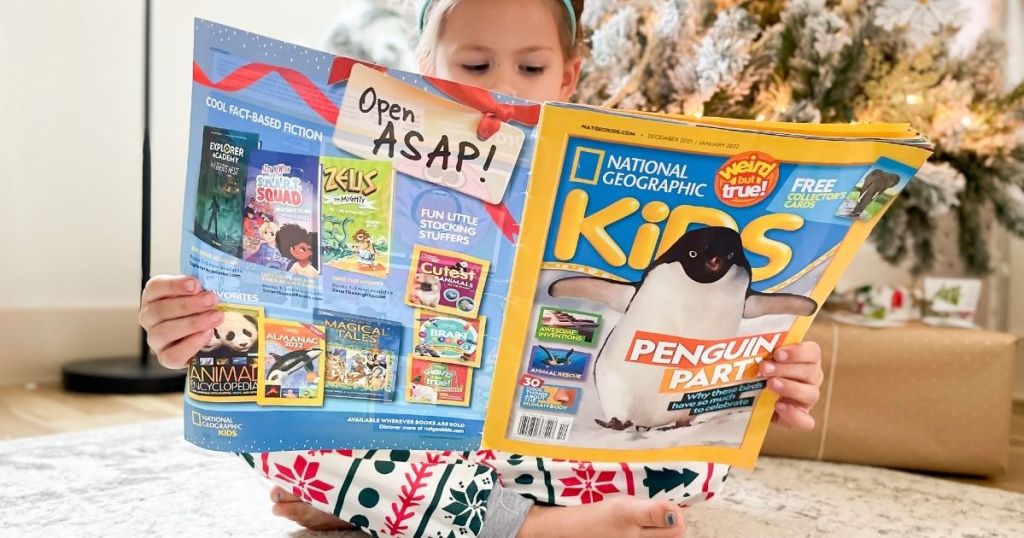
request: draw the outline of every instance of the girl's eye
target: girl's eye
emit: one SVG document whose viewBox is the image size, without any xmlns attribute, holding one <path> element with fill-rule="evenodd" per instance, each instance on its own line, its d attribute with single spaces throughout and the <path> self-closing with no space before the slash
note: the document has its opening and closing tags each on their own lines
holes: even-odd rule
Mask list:
<svg viewBox="0 0 1024 538">
<path fill-rule="evenodd" d="M 464 64 L 462 67 L 466 70 L 472 72 L 484 72 L 489 68 L 489 64 L 484 63 L 482 64 Z"/>
<path fill-rule="evenodd" d="M 541 66 L 533 66 L 525 65 L 520 67 L 521 70 L 527 74 L 536 75 L 542 74 L 544 72 L 545 68 Z"/>
</svg>

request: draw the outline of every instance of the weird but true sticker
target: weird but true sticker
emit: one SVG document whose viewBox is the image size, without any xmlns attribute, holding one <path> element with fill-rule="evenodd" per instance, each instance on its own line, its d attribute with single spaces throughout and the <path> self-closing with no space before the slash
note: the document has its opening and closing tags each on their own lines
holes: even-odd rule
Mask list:
<svg viewBox="0 0 1024 538">
<path fill-rule="evenodd" d="M 447 316 L 424 310 L 416 310 L 416 323 L 414 333 L 415 346 L 413 352 L 414 357 L 425 360 L 463 365 L 476 368 L 481 366 L 482 342 L 486 320 L 482 315 L 479 319 L 469 319 Z"/>
<path fill-rule="evenodd" d="M 408 382 L 406 390 L 406 400 L 413 403 L 459 406 L 468 407 L 470 403 L 473 370 L 466 366 L 433 362 L 414 358 L 410 358 L 408 370 Z"/>
<path fill-rule="evenodd" d="M 322 406 L 324 390 L 323 382 L 325 341 L 322 327 L 287 321 L 267 320 L 264 332 L 261 336 L 261 355 L 258 365 L 258 376 L 259 382 L 258 403 L 262 405 L 301 406 Z"/>
<path fill-rule="evenodd" d="M 416 245 L 412 255 L 412 262 L 406 293 L 406 303 L 412 306 L 475 319 L 479 313 L 481 299 L 489 268 L 488 261 L 453 252 Z"/>
</svg>

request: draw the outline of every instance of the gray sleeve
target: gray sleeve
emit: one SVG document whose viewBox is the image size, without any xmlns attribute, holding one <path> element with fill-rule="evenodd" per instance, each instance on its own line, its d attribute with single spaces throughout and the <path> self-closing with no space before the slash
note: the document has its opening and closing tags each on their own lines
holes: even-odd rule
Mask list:
<svg viewBox="0 0 1024 538">
<path fill-rule="evenodd" d="M 508 538 L 515 537 L 518 533 L 526 519 L 528 512 L 533 505 L 533 501 L 503 487 L 499 482 L 496 481 L 488 499 L 486 515 L 478 538 Z"/>
</svg>

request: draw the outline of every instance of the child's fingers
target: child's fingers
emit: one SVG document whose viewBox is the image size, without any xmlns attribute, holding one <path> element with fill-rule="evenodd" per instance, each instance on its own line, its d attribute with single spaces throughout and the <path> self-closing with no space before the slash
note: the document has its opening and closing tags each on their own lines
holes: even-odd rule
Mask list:
<svg viewBox="0 0 1024 538">
<path fill-rule="evenodd" d="M 166 367 L 174 369 L 184 368 L 192 357 L 209 341 L 212 336 L 212 329 L 191 335 L 172 344 L 157 353 L 158 360 Z"/>
<path fill-rule="evenodd" d="M 823 373 L 820 365 L 808 363 L 779 363 L 772 361 L 763 361 L 760 366 L 760 374 L 765 377 L 774 378 L 783 378 L 797 381 L 817 386 L 820 386 L 823 380 Z"/>
<path fill-rule="evenodd" d="M 783 426 L 805 431 L 810 431 L 814 429 L 815 425 L 815 419 L 804 409 L 789 403 L 780 401 L 776 403 L 775 410 L 775 416 L 773 421 Z"/>
<path fill-rule="evenodd" d="M 819 345 L 815 342 L 808 341 L 792 345 L 784 346 L 776 350 L 773 355 L 773 359 L 778 362 L 793 363 L 820 363 L 821 359 L 821 350 Z"/>
<path fill-rule="evenodd" d="M 221 311 L 214 311 L 191 315 L 186 317 L 161 322 L 147 332 L 149 345 L 159 353 L 176 342 L 183 339 L 211 330 L 222 323 L 224 315 Z M 196 348 L 196 352 L 209 341 L 203 342 Z"/>
<path fill-rule="evenodd" d="M 142 296 L 142 303 L 158 301 L 165 298 L 182 295 L 193 295 L 201 291 L 201 287 L 196 279 L 190 276 L 174 275 L 160 275 L 150 278 L 147 283 Z"/>
<path fill-rule="evenodd" d="M 213 310 L 218 302 L 216 294 L 212 292 L 205 292 L 197 295 L 181 297 L 166 298 L 162 300 L 145 304 L 140 308 L 139 319 L 139 324 L 148 330 L 163 322 Z"/>
<path fill-rule="evenodd" d="M 819 388 L 815 385 L 800 382 L 788 379 L 774 377 L 768 380 L 768 387 L 783 398 L 790 400 L 806 408 L 812 407 L 818 400 L 820 396 Z"/>
</svg>

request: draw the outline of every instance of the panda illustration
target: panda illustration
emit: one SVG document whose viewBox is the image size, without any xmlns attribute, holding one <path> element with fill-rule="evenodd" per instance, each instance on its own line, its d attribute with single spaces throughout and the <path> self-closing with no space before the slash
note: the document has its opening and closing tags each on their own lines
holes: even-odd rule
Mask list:
<svg viewBox="0 0 1024 538">
<path fill-rule="evenodd" d="M 254 317 L 227 310 L 224 314 L 224 321 L 214 329 L 214 336 L 220 343 L 219 353 L 236 355 L 255 352 L 258 339 L 258 328 L 257 321 Z"/>
</svg>

